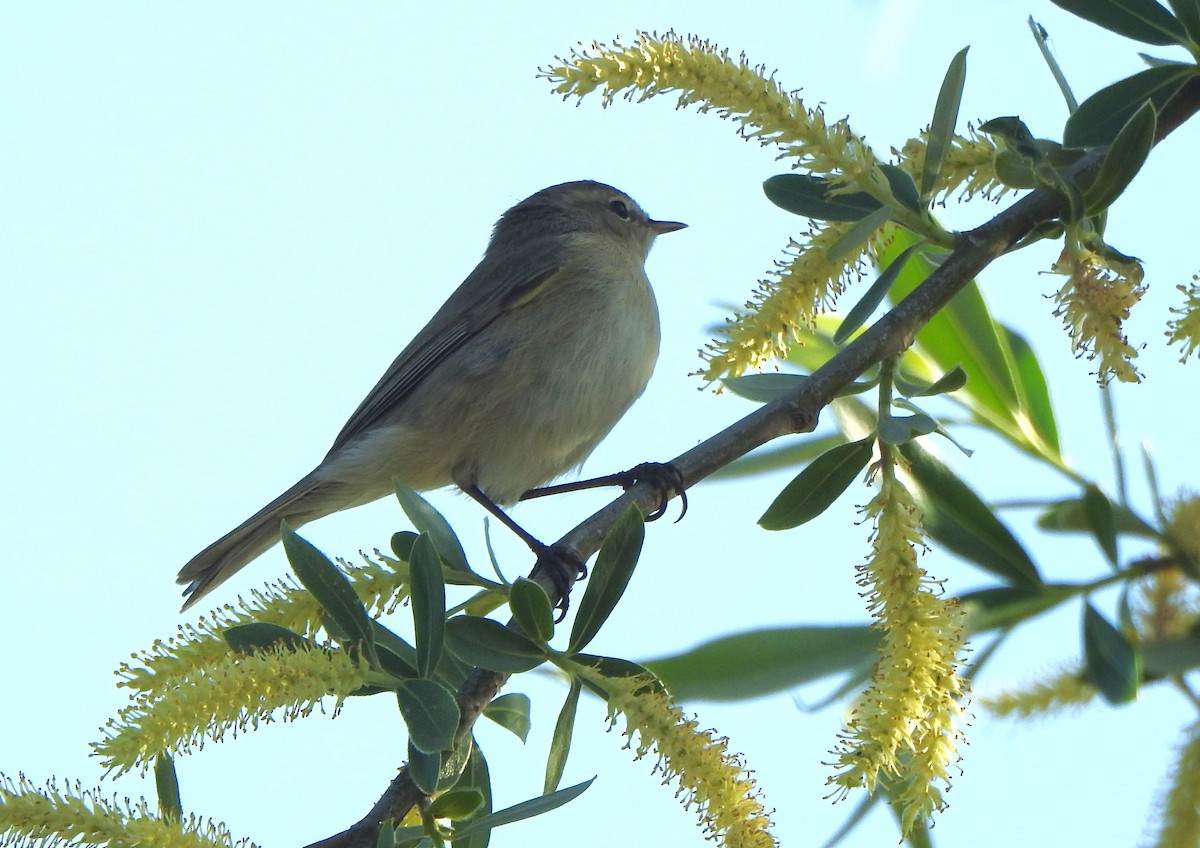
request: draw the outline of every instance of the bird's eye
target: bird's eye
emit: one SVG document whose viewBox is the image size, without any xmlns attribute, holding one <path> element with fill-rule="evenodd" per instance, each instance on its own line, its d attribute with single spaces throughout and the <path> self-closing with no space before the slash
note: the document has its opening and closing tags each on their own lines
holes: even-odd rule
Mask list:
<svg viewBox="0 0 1200 848">
<path fill-rule="evenodd" d="M 628 205 L 622 200 L 618 199 L 610 202 L 609 207 L 614 213 L 624 220 L 628 220 L 631 216 L 631 215 Z"/>
</svg>

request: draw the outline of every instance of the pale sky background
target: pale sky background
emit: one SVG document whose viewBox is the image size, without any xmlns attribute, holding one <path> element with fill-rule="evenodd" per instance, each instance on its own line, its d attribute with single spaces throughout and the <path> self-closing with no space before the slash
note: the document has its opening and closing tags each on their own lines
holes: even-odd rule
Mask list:
<svg viewBox="0 0 1200 848">
<path fill-rule="evenodd" d="M 174 573 L 193 554 L 307 472 L 396 353 L 480 258 L 492 223 L 505 208 L 546 185 L 587 177 L 628 190 L 652 215 L 692 225 L 659 241 L 648 264 L 664 320 L 662 358 L 646 394 L 584 468 L 592 474 L 675 456 L 753 409 L 740 399 L 698 391 L 696 353 L 730 302 L 740 303 L 802 223 L 766 202 L 760 182 L 786 167 L 714 116 L 674 111 L 671 99 L 601 110 L 599 99 L 564 104 L 534 72 L 580 40 L 632 38 L 638 28 L 697 33 L 770 68 L 835 118 L 846 114 L 881 154 L 927 123 L 947 62 L 971 44 L 962 120 L 1020 114 L 1037 135 L 1058 135 L 1066 113 L 1025 25 L 1030 13 L 1048 27 L 1065 70 L 1081 96 L 1141 68 L 1136 45 L 1077 21 L 1046 2 L 918 0 L 811 4 L 613 3 L 361 4 L 9 4 L 0 33 L 0 278 L 5 300 L 0 365 L 5 394 L 0 530 L 6 564 L 0 602 L 7 695 L 0 703 L 0 772 L 98 783 L 101 769 L 86 745 L 125 699 L 111 672 L 129 654 L 171 634 L 182 620 Z M 697 486 L 686 521 L 649 525 L 644 558 L 624 602 L 592 647 L 598 652 L 639 659 L 683 649 L 715 636 L 773 624 L 865 622 L 853 571 L 868 547 L 853 507 L 870 496 L 857 487 L 816 523 L 774 535 L 754 523 L 790 474 L 772 480 Z M 1155 686 L 1121 710 L 1102 706 L 1021 726 L 977 712 L 936 844 L 977 848 L 1068 839 L 1074 844 L 1129 847 L 1142 840 L 1181 729 L 1195 716 L 1175 693 Z M 264 846 L 302 845 L 345 828 L 369 808 L 403 759 L 403 729 L 392 698 L 353 699 L 338 717 L 275 725 L 179 759 L 184 804 Z M 1116 390 L 1126 444 L 1154 443 L 1165 491 L 1196 484 L 1194 362 L 1185 370 L 1161 344 L 1167 309 L 1198 266 L 1192 230 L 1171 220 L 1193 210 L 1195 125 L 1163 144 L 1109 218 L 1113 244 L 1145 259 L 1150 290 L 1129 326 L 1146 383 Z M 592 701 L 583 706 L 564 786 L 599 774 L 595 786 L 564 810 L 496 832 L 493 845 L 707 845 L 647 761 L 633 762 Z M 841 706 L 806 715 L 782 694 L 744 704 L 687 704 L 746 755 L 786 846 L 821 845 L 853 808 L 824 801 L 827 753 L 840 727 Z M 1052 316 L 1051 245 L 998 262 L 982 280 L 992 308 L 1029 337 L 1047 369 L 1068 457 L 1111 488 L 1095 385 Z M 564 690 L 558 682 L 528 674 L 508 687 L 534 697 L 534 730 L 526 746 L 484 721 L 478 735 L 491 762 L 498 807 L 539 794 L 550 731 Z M 978 684 L 980 693 L 1039 678 L 1079 656 L 1076 603 L 1013 638 Z M 978 431 L 962 431 L 975 456 L 951 459 L 989 497 L 1075 494 Z M 333 556 L 382 545 L 406 520 L 389 500 L 307 526 L 304 534 Z M 1106 569 L 1086 538 L 1044 540 L 1020 514 L 1009 518 L 1050 578 L 1085 581 Z M 584 495 L 520 507 L 516 516 L 537 535 L 552 540 L 606 501 Z M 479 508 L 449 491 L 430 496 L 451 517 L 475 562 L 484 562 Z M 956 593 L 985 585 L 986 576 L 933 550 L 922 562 Z M 287 570 L 276 548 L 212 596 L 220 603 Z M 895 845 L 891 816 L 879 808 L 845 845 Z M 946 211 L 959 228 L 983 222 L 994 210 L 985 203 Z M 495 533 L 511 576 L 528 567 L 519 543 Z M 153 786 L 131 777 L 103 783 L 108 794 L 150 795 Z M 1142 476 L 1133 473 L 1135 503 L 1149 513 Z M 796 694 L 811 703 L 831 690 L 826 683 Z M 1125 562 L 1149 551 L 1124 544 Z"/>
</svg>

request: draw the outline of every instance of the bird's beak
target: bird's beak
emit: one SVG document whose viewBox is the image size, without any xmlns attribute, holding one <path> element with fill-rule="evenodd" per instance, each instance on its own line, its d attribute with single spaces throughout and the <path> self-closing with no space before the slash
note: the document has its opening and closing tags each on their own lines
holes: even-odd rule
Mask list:
<svg viewBox="0 0 1200 848">
<path fill-rule="evenodd" d="M 647 222 L 650 229 L 656 236 L 683 229 L 687 227 L 687 224 L 678 222 L 650 220 Z"/>
</svg>

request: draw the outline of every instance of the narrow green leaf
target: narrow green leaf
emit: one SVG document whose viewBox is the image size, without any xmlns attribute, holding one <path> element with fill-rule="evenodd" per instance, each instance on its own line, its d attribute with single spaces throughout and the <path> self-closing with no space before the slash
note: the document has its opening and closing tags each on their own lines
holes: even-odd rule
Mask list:
<svg viewBox="0 0 1200 848">
<path fill-rule="evenodd" d="M 527 741 L 527 737 L 531 727 L 530 715 L 531 703 L 528 696 L 520 693 L 509 693 L 493 700 L 483 711 L 484 716 L 517 736 L 523 743 Z"/>
<path fill-rule="evenodd" d="M 376 620 L 372 620 L 373 640 L 383 669 L 402 680 L 419 676 L 417 669 L 418 662 L 416 649 L 406 641 Z"/>
<path fill-rule="evenodd" d="M 411 744 L 424 754 L 453 749 L 460 718 L 460 711 L 453 692 L 437 681 L 421 678 L 401 682 L 396 689 L 399 708 L 408 728 Z"/>
<path fill-rule="evenodd" d="M 723 378 L 721 382 L 738 396 L 761 403 L 767 403 L 789 394 L 810 379 L 807 375 L 779 373 L 768 373 L 766 374 L 752 374 Z"/>
<path fill-rule="evenodd" d="M 870 213 L 859 220 L 829 247 L 826 252 L 827 258 L 834 263 L 862 252 L 870 237 L 891 220 L 895 213 L 895 209 L 891 205 L 886 205 Z"/>
<path fill-rule="evenodd" d="M 965 82 L 967 48 L 963 48 L 953 57 L 942 82 L 928 133 L 925 155 L 921 176 L 921 195 L 925 198 L 930 197 L 938 184 L 942 167 L 953 137 Z"/>
<path fill-rule="evenodd" d="M 543 794 L 549 794 L 557 789 L 563 775 L 571 744 L 578 703 L 582 687 L 581 681 L 573 676 L 570 687 L 556 722 L 548 755 L 544 783 Z"/>
<path fill-rule="evenodd" d="M 1200 45 L 1200 0 L 1167 0 L 1176 17 L 1179 21 L 1192 45 Z"/>
<path fill-rule="evenodd" d="M 918 189 L 910 174 L 898 166 L 890 164 L 880 164 L 880 168 L 887 180 L 893 196 L 903 207 L 915 212 L 922 212 L 924 209 Z"/>
<path fill-rule="evenodd" d="M 774 443 L 737 460 L 710 476 L 708 480 L 731 479 L 740 479 L 757 476 L 768 471 L 790 468 L 807 463 L 834 447 L 845 442 L 845 438 L 840 432 L 821 436 L 790 440 L 776 440 L 780 444 Z"/>
<path fill-rule="evenodd" d="M 757 630 L 716 639 L 679 654 L 648 660 L 644 664 L 663 681 L 677 700 L 737 701 L 746 700 L 792 689 L 809 682 L 869 666 L 875 661 L 881 633 L 872 627 L 832 626 L 808 626 Z"/>
<path fill-rule="evenodd" d="M 1084 508 L 1083 498 L 1061 500 L 1050 503 L 1037 520 L 1037 525 L 1040 529 L 1051 532 L 1093 532 Z M 1160 533 L 1138 516 L 1119 504 L 1110 503 L 1113 515 L 1113 525 L 1116 532 L 1121 535 L 1131 535 L 1153 540 L 1159 539 Z"/>
<path fill-rule="evenodd" d="M 456 785 L 460 789 L 472 788 L 481 793 L 483 802 L 479 811 L 483 816 L 492 813 L 492 796 L 490 775 L 486 760 L 477 744 L 473 743 L 469 759 Z M 451 841 L 456 848 L 487 848 L 490 838 L 490 830 L 485 829 L 477 833 L 466 837 L 456 836 Z"/>
<path fill-rule="evenodd" d="M 376 848 L 395 848 L 396 842 L 396 838 L 395 829 L 392 820 L 388 819 L 381 823 L 376 838 Z"/>
<path fill-rule="evenodd" d="M 410 561 L 410 594 L 413 617 L 418 671 L 422 677 L 429 677 L 440 661 L 444 640 L 446 601 L 441 562 L 430 537 L 424 531 L 413 545 Z"/>
<path fill-rule="evenodd" d="M 1092 483 L 1086 487 L 1082 500 L 1083 514 L 1089 530 L 1111 565 L 1116 565 L 1118 560 L 1117 533 L 1113 505 L 1106 495 Z"/>
<path fill-rule="evenodd" d="M 956 391 L 964 387 L 967 381 L 966 371 L 957 365 L 933 383 L 922 384 L 905 379 L 898 374 L 893 377 L 897 389 L 906 397 L 920 397 L 935 396 Z"/>
<path fill-rule="evenodd" d="M 240 654 L 252 654 L 260 651 L 281 647 L 291 651 L 315 648 L 314 644 L 302 635 L 281 626 L 265 622 L 252 622 L 247 624 L 233 626 L 221 631 L 221 636 L 234 652 Z"/>
<path fill-rule="evenodd" d="M 510 587 L 508 600 L 510 609 L 514 618 L 526 635 L 536 641 L 546 643 L 553 637 L 554 629 L 553 613 L 550 601 L 544 589 L 535 582 L 523 577 L 518 577 Z"/>
<path fill-rule="evenodd" d="M 1012 352 L 1012 360 L 1015 367 L 1013 375 L 1018 392 L 1022 398 L 1026 415 L 1025 419 L 1034 432 L 1026 435 L 1035 436 L 1053 457 L 1061 454 L 1061 447 L 1055 418 L 1045 377 L 1035 353 L 1022 336 L 1004 325 L 997 324 L 1001 339 Z"/>
<path fill-rule="evenodd" d="M 545 661 L 546 653 L 544 648 L 517 631 L 505 627 L 494 620 L 470 616 L 456 616 L 446 623 L 446 649 L 467 664 L 495 671 L 514 673 L 529 671 Z"/>
<path fill-rule="evenodd" d="M 481 808 L 484 800 L 481 792 L 474 788 L 450 790 L 432 801 L 430 807 L 430 813 L 433 818 L 457 820 L 466 819 Z"/>
<path fill-rule="evenodd" d="M 415 786 L 426 795 L 431 795 L 436 791 L 442 762 L 442 754 L 438 752 L 427 753 L 420 750 L 410 741 L 408 748 L 408 766 L 409 774 Z"/>
<path fill-rule="evenodd" d="M 922 246 L 923 242 L 919 242 L 905 249 L 900 255 L 892 259 L 863 296 L 851 309 L 835 333 L 833 339 L 836 344 L 842 344 L 858 329 L 862 326 L 884 300 L 898 276 L 914 252 Z"/>
<path fill-rule="evenodd" d="M 857 221 L 880 208 L 882 204 L 866 192 L 833 193 L 836 184 L 825 178 L 805 174 L 787 173 L 770 177 L 764 182 L 763 189 L 768 199 L 777 206 L 794 214 L 819 220 L 836 221 Z"/>
<path fill-rule="evenodd" d="M 1141 664 L 1138 652 L 1123 634 L 1087 603 L 1084 607 L 1083 624 L 1083 641 L 1087 678 L 1112 705 L 1135 700 L 1141 675 Z"/>
<path fill-rule="evenodd" d="M 1154 107 L 1147 101 L 1126 123 L 1115 138 L 1096 178 L 1085 192 L 1084 197 L 1088 214 L 1093 215 L 1105 210 L 1121 195 L 1144 164 L 1153 145 L 1156 129 L 1157 118 Z"/>
<path fill-rule="evenodd" d="M 874 440 L 869 438 L 836 446 L 813 461 L 783 489 L 759 520 L 759 525 L 768 530 L 790 529 L 813 519 L 826 510 L 865 469 L 873 454 Z"/>
<path fill-rule="evenodd" d="M 1116 33 L 1137 41 L 1156 45 L 1185 44 L 1187 36 L 1178 20 L 1154 0 L 1051 0 L 1054 4 L 1075 15 Z"/>
<path fill-rule="evenodd" d="M 395 489 L 397 498 L 405 514 L 417 529 L 430 537 L 434 548 L 442 559 L 449 567 L 463 571 L 471 571 L 465 553 L 456 535 L 448 522 L 437 510 L 415 491 L 397 483 Z"/>
<path fill-rule="evenodd" d="M 1179 638 L 1158 640 L 1145 643 L 1141 646 L 1145 678 L 1175 676 L 1185 674 L 1200 667 L 1200 635 L 1191 635 Z"/>
<path fill-rule="evenodd" d="M 526 801 L 472 821 L 458 830 L 455 835 L 456 840 L 484 829 L 491 829 L 533 817 L 550 811 L 562 806 L 580 795 L 591 785 L 595 777 L 580 784 Z"/>
<path fill-rule="evenodd" d="M 317 548 L 296 534 L 287 523 L 283 522 L 281 532 L 283 546 L 290 565 L 301 583 L 313 596 L 342 633 L 352 642 L 360 644 L 368 658 L 373 658 L 373 634 L 370 617 L 347 577 Z"/>
<path fill-rule="evenodd" d="M 1161 112 L 1166 104 L 1196 71 L 1195 65 L 1165 66 L 1150 68 L 1105 87 L 1085 100 L 1068 119 L 1064 131 L 1064 144 L 1070 147 L 1096 147 L 1110 144 L 1135 112 L 1149 99 L 1157 111 Z"/>
<path fill-rule="evenodd" d="M 927 533 L 943 546 L 1001 578 L 1008 584 L 1038 588 L 1043 581 L 1036 567 L 1016 538 L 974 491 L 946 465 L 916 444 L 911 443 L 899 448 L 908 461 L 924 507 Z"/>
<path fill-rule="evenodd" d="M 403 562 L 407 563 L 410 557 L 412 547 L 419 535 L 411 531 L 398 531 L 391 536 L 390 543 L 391 549 L 396 558 Z"/>
<path fill-rule="evenodd" d="M 1012 627 L 1053 608 L 1079 593 L 1079 587 L 1068 584 L 1045 584 L 1038 587 L 1016 586 L 993 587 L 964 594 L 958 598 L 958 603 L 967 613 L 967 629 L 969 634 L 977 634 L 1000 628 Z"/>
<path fill-rule="evenodd" d="M 644 538 L 644 518 L 636 506 L 631 505 L 615 522 L 602 544 L 581 600 L 572 628 L 567 652 L 572 655 L 583 649 L 595 636 L 622 596 L 637 564 Z"/>
<path fill-rule="evenodd" d="M 155 757 L 154 766 L 154 772 L 156 791 L 160 816 L 164 820 L 171 823 L 177 823 L 181 821 L 183 813 L 179 786 L 173 758 L 169 754 L 161 753 Z"/>
</svg>

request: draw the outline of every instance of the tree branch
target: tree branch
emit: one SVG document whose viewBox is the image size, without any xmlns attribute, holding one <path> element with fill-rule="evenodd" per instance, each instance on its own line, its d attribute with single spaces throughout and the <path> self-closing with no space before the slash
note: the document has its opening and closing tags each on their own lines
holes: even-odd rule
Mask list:
<svg viewBox="0 0 1200 848">
<path fill-rule="evenodd" d="M 906 349 L 923 326 L 984 269 L 1041 224 L 1057 219 L 1067 209 L 1059 196 L 1045 188 L 1034 191 L 976 229 L 960 233 L 957 247 L 924 283 L 826 363 L 791 394 L 766 405 L 671 461 L 688 488 L 761 445 L 779 437 L 814 430 L 820 413 L 848 385 L 875 364 Z M 311 848 L 374 848 L 380 823 L 402 818 L 422 796 L 403 769 L 363 820 L 343 832 L 307 846 Z M 576 550 L 585 560 L 597 552 L 607 532 L 632 502 L 646 514 L 660 505 L 661 492 L 648 484 L 638 484 L 578 525 L 558 542 Z M 462 716 L 458 737 L 468 734 L 481 713 L 511 675 L 476 668 L 457 695 Z M 1156 144 L 1200 111 L 1200 78 L 1192 77 L 1159 114 Z M 1107 151 L 1098 148 L 1079 160 L 1064 176 L 1085 187 L 1093 180 Z M 530 574 L 548 593 L 553 603 L 559 600 L 557 588 L 540 573 Z"/>
</svg>

